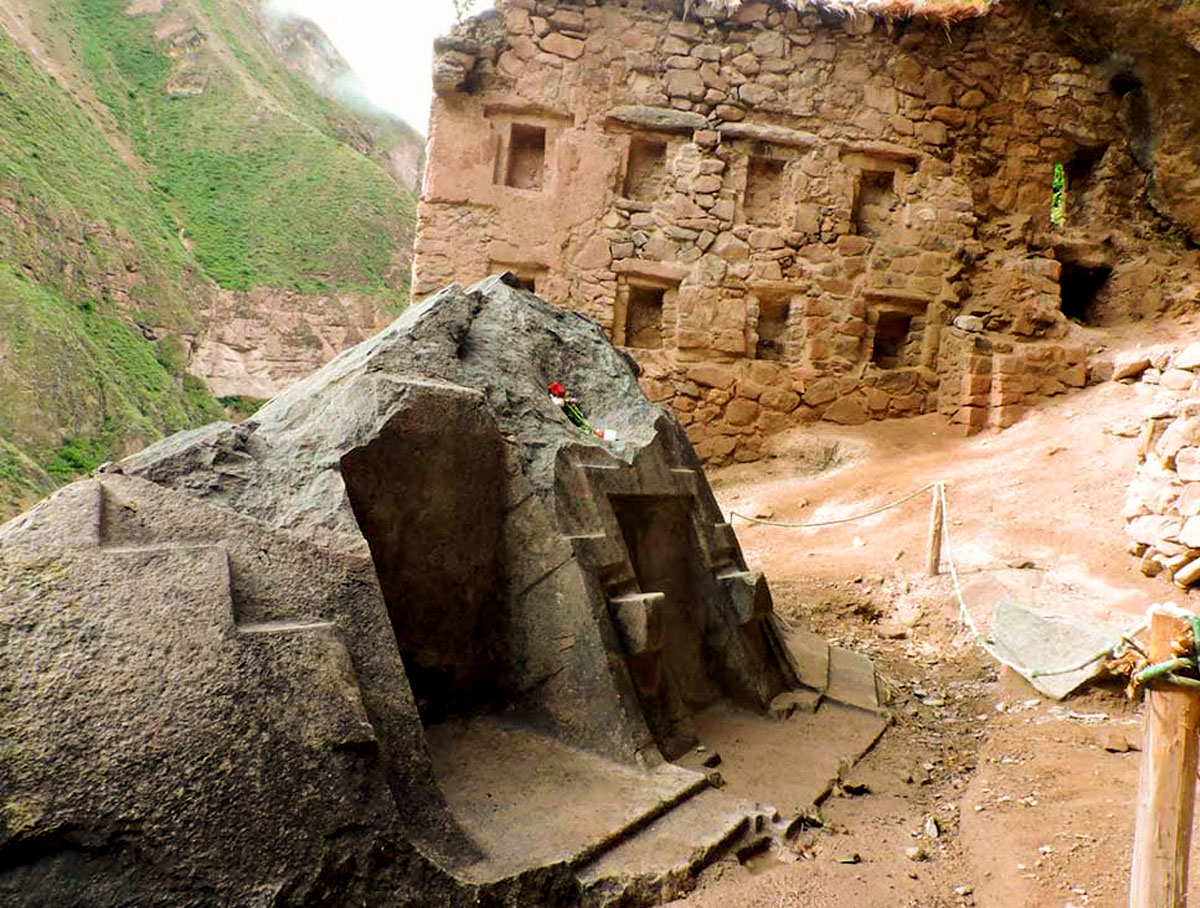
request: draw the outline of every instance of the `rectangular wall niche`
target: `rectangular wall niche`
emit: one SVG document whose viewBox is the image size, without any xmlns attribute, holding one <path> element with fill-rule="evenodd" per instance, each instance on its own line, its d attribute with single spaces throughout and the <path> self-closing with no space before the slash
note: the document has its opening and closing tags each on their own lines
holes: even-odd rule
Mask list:
<svg viewBox="0 0 1200 908">
<path fill-rule="evenodd" d="M 513 123 L 510 128 L 510 137 L 506 172 L 504 184 L 511 187 L 528 190 L 542 190 L 545 181 L 546 131 L 544 127 L 525 124 Z"/>
<path fill-rule="evenodd" d="M 882 369 L 895 369 L 905 367 L 914 367 L 920 364 L 922 340 L 925 318 L 910 311 L 882 308 L 877 311 L 872 346 L 871 362 Z"/>
<path fill-rule="evenodd" d="M 628 299 L 626 311 L 626 346 L 649 349 L 656 349 L 663 347 L 663 313 L 665 289 L 658 287 L 646 287 L 631 285 L 628 289 Z"/>
<path fill-rule="evenodd" d="M 785 161 L 766 157 L 752 156 L 748 161 L 747 182 L 744 203 L 745 216 L 749 223 L 774 226 L 780 224 L 784 197 L 786 196 L 785 175 Z"/>
<path fill-rule="evenodd" d="M 755 358 L 762 360 L 785 360 L 790 358 L 790 335 L 789 328 L 791 309 L 791 295 L 765 295 L 760 293 L 755 295 L 758 302 L 758 316 L 756 329 L 758 338 L 755 350 Z"/>
<path fill-rule="evenodd" d="M 513 274 L 522 288 L 534 293 L 538 293 L 543 284 L 548 272 L 546 267 L 538 264 L 493 262 L 490 263 L 488 274 L 493 275 L 508 272 Z"/>
<path fill-rule="evenodd" d="M 899 205 L 899 198 L 895 189 L 895 174 L 894 170 L 878 171 L 865 170 L 860 173 L 852 216 L 855 231 L 859 236 L 870 237 L 882 236 L 894 226 Z"/>
<path fill-rule="evenodd" d="M 650 278 L 630 278 L 628 282 L 619 286 L 615 304 L 612 335 L 615 345 L 643 349 L 658 349 L 670 345 L 673 338 L 670 327 L 673 323 L 676 293 L 676 287 Z"/>
<path fill-rule="evenodd" d="M 623 191 L 623 196 L 630 199 L 652 202 L 658 199 L 665 184 L 667 175 L 667 145 L 665 141 L 646 137 L 634 136 L 630 145 Z"/>
</svg>

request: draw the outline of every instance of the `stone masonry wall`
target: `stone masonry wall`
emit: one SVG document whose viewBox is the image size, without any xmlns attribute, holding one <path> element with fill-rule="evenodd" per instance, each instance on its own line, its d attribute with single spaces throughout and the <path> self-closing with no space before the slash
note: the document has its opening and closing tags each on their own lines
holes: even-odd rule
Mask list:
<svg viewBox="0 0 1200 908">
<path fill-rule="evenodd" d="M 1179 351 L 1161 347 L 1119 358 L 1114 365 L 1114 379 L 1125 381 L 1140 381 L 1160 387 L 1160 393 L 1145 414 L 1139 444 L 1139 465 L 1123 510 L 1131 553 L 1140 559 L 1140 570 L 1148 576 L 1163 576 L 1184 590 L 1200 585 L 1200 344 L 1192 344 Z"/>
<path fill-rule="evenodd" d="M 643 364 L 646 391 L 678 412 L 701 456 L 710 462 L 757 459 L 767 434 L 820 418 L 846 424 L 939 411 L 964 432 L 1010 425 L 1038 399 L 1088 382 L 1089 348 L 1069 318 L 1086 322 L 1088 311 L 1064 313 L 1066 266 L 1116 280 L 1127 252 L 1149 243 L 1134 164 L 1122 135 L 1110 68 L 1070 57 L 1032 6 L 1014 2 L 952 29 L 918 20 L 891 23 L 812 10 L 801 14 L 756 1 L 727 14 L 698 3 L 687 18 L 672 4 L 611 0 L 555 3 L 501 0 L 497 8 L 439 43 L 427 170 L 415 250 L 414 295 L 507 269 L 544 297 L 594 317 Z M 1068 226 L 1051 232 L 1049 205 L 1055 164 L 1065 163 L 1073 181 Z"/>
</svg>

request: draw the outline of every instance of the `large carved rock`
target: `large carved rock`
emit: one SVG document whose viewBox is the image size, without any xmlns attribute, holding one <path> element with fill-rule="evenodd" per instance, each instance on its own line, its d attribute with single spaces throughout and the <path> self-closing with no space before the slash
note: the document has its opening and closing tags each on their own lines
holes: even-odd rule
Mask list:
<svg viewBox="0 0 1200 908">
<path fill-rule="evenodd" d="M 485 891 L 499 904 L 567 904 L 586 886 L 616 886 L 600 871 L 575 876 L 582 864 L 706 787 L 705 776 L 666 763 L 695 748 L 697 712 L 727 699 L 761 712 L 803 672 L 778 625 L 763 576 L 748 569 L 678 423 L 641 394 L 632 365 L 593 322 L 492 278 L 467 291 L 453 286 L 276 398 L 250 420 L 177 435 L 53 497 L 0 530 L 0 605 L 5 656 L 0 672 L 0 902 L 21 904 L 470 904 Z M 572 390 L 594 424 L 618 434 L 606 442 L 571 423 L 545 390 L 556 379 Z M 746 825 L 743 807 L 720 801 L 694 807 L 717 842 Z M 557 806 L 565 799 L 586 805 L 560 822 Z"/>
</svg>

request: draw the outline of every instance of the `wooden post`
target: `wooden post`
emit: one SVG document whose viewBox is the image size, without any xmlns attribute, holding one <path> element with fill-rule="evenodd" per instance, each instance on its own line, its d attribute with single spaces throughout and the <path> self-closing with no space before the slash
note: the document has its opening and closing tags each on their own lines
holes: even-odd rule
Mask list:
<svg viewBox="0 0 1200 908">
<path fill-rule="evenodd" d="M 941 482 L 933 484 L 933 498 L 930 515 L 927 570 L 928 576 L 935 576 L 939 574 L 943 533 L 944 514 L 942 504 L 943 486 Z"/>
<path fill-rule="evenodd" d="M 1188 864 L 1196 783 L 1198 733 L 1200 729 L 1200 692 L 1152 682 L 1146 693 L 1143 746 L 1138 795 L 1129 908 L 1185 908 L 1187 900 Z M 1173 657 L 1169 644 L 1185 628 L 1185 622 L 1154 609 L 1151 619 L 1148 655 L 1154 663 Z"/>
</svg>

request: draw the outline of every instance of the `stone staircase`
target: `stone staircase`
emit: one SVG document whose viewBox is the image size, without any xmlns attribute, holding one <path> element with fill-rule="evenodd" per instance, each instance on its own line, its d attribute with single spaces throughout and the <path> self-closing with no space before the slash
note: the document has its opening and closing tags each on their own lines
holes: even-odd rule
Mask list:
<svg viewBox="0 0 1200 908">
<path fill-rule="evenodd" d="M 880 714 L 885 714 L 886 700 L 872 662 L 868 657 L 844 648 L 830 645 L 824 638 L 804 628 L 792 625 L 773 613 L 769 620 L 777 638 L 783 645 L 783 655 L 804 689 L 796 694 L 780 695 L 785 698 L 792 698 L 811 711 L 817 709 L 824 700 Z"/>
</svg>

